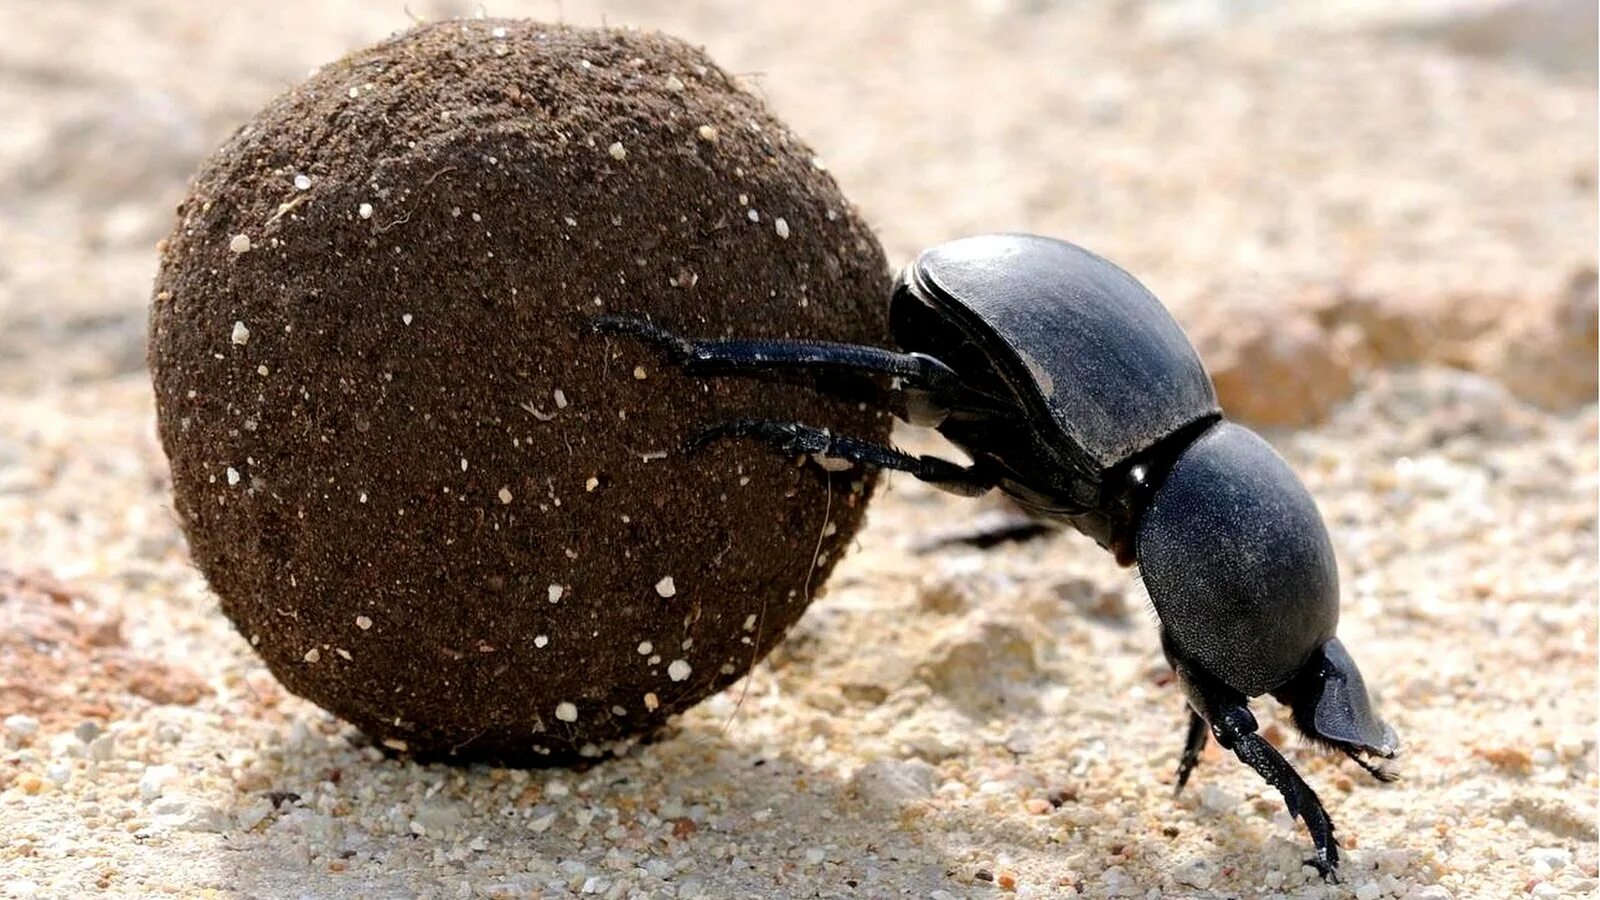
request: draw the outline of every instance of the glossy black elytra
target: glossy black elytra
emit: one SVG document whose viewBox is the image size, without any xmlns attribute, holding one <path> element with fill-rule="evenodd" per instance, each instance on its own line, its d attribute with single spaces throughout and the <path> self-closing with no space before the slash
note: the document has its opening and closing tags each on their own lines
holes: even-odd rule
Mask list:
<svg viewBox="0 0 1600 900">
<path fill-rule="evenodd" d="M 924 251 L 897 281 L 890 303 L 891 334 L 901 350 L 797 340 L 689 340 L 647 320 L 607 315 L 593 321 L 598 332 L 640 338 L 664 349 L 687 374 L 800 379 L 834 395 L 876 404 L 913 424 L 932 427 L 973 458 L 970 467 L 932 456 L 915 456 L 792 421 L 744 420 L 714 424 L 696 440 L 753 437 L 787 451 L 905 472 L 968 497 L 999 489 L 1040 522 L 1069 524 L 1110 550 L 1121 565 L 1137 564 L 1159 618 L 1162 647 L 1185 692 L 1191 714 L 1175 785 L 1181 791 L 1210 735 L 1279 790 L 1292 816 L 1303 818 L 1315 846 L 1314 866 L 1334 881 L 1340 856 L 1332 823 L 1317 795 L 1259 730 L 1248 700 L 1268 693 L 1291 709 L 1296 727 L 1318 745 L 1343 752 L 1381 781 L 1393 778 L 1375 759 L 1395 757 L 1396 733 L 1374 713 L 1358 668 L 1335 634 L 1339 608 L 1338 581 L 1330 538 L 1312 498 L 1288 465 L 1256 433 L 1224 419 L 1208 374 L 1186 336 L 1159 301 L 1123 269 L 1071 243 L 1033 235 L 1001 234 L 959 239 Z"/>
</svg>

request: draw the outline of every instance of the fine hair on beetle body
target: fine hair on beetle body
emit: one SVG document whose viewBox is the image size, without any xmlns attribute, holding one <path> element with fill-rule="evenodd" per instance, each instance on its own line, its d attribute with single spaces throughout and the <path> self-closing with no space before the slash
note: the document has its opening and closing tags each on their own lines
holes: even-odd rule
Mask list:
<svg viewBox="0 0 1600 900">
<path fill-rule="evenodd" d="M 1092 538 L 1124 566 L 1136 566 L 1157 619 L 1161 646 L 1188 704 L 1188 722 L 1174 785 L 1181 792 L 1210 739 L 1230 751 L 1280 792 L 1291 816 L 1304 821 L 1315 851 L 1308 861 L 1332 882 L 1341 859 L 1333 824 L 1316 793 L 1260 731 L 1248 703 L 1266 694 L 1290 709 L 1294 726 L 1316 747 L 1345 755 L 1382 782 L 1394 777 L 1383 764 L 1399 751 L 1395 732 L 1375 713 L 1359 668 L 1336 635 L 1340 592 L 1332 543 L 1315 502 L 1288 464 L 1256 433 L 1225 418 L 1209 375 L 1190 342 L 1165 307 L 1130 274 L 1080 246 L 1027 233 L 965 237 L 925 250 L 901 273 L 888 303 L 894 349 L 803 340 L 749 338 L 695 339 L 649 319 L 610 314 L 592 320 L 596 332 L 651 343 L 689 375 L 779 379 L 886 410 L 910 424 L 933 429 L 969 456 L 970 464 L 902 451 L 783 417 L 707 423 L 688 449 L 725 439 L 753 439 L 831 467 L 846 463 L 905 472 L 946 491 L 970 497 L 998 489 L 1031 517 L 1033 526 L 1013 532 L 1020 537 L 1065 524 Z"/>
</svg>

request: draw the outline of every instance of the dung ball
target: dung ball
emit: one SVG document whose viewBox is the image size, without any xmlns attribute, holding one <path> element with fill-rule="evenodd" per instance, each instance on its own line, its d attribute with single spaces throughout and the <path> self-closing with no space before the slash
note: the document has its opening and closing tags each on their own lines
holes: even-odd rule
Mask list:
<svg viewBox="0 0 1600 900">
<path fill-rule="evenodd" d="M 684 443 L 710 423 L 731 418 L 795 419 L 881 442 L 888 418 L 782 382 L 686 378 L 645 347 L 592 333 L 589 319 L 602 312 L 640 315 L 693 336 L 795 337 L 883 344 L 889 279 L 880 246 L 805 144 L 701 51 L 662 34 L 484 19 L 421 26 L 327 66 L 274 101 L 205 162 L 163 248 L 151 317 L 149 357 L 178 516 L 195 560 L 225 612 L 286 687 L 350 721 L 383 746 L 427 757 L 534 765 L 608 753 L 742 676 L 799 617 L 859 527 L 873 478 L 731 441 L 688 455 Z"/>
</svg>

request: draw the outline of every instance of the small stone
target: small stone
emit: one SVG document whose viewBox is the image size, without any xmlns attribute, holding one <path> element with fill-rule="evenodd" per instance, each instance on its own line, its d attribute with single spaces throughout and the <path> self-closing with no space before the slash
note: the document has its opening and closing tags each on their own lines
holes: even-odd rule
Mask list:
<svg viewBox="0 0 1600 900">
<path fill-rule="evenodd" d="M 664 83 L 668 91 L 679 92 L 685 89 L 685 84 L 678 78 L 674 75 L 669 75 Z"/>
<path fill-rule="evenodd" d="M 569 723 L 577 721 L 578 713 L 576 706 L 570 702 L 563 701 L 557 704 L 555 708 L 555 715 L 558 720 Z"/>
<path fill-rule="evenodd" d="M 81 742 L 87 745 L 93 742 L 96 738 L 100 736 L 103 730 L 101 726 L 96 722 L 90 720 L 80 723 L 74 730 L 74 736 Z"/>
<path fill-rule="evenodd" d="M 145 769 L 138 783 L 140 798 L 148 802 L 162 796 L 167 786 L 177 780 L 179 773 L 175 766 L 163 764 L 149 767 Z"/>
<path fill-rule="evenodd" d="M 938 772 L 932 765 L 920 759 L 903 760 L 891 759 L 879 759 L 870 762 L 860 768 L 850 780 L 850 785 L 855 794 L 870 806 L 896 809 L 928 800 L 933 795 Z"/>
<path fill-rule="evenodd" d="M 252 249 L 252 242 L 248 235 L 240 233 L 233 236 L 229 243 L 229 250 L 236 254 L 242 254 L 248 252 Z"/>
<path fill-rule="evenodd" d="M 1448 889 L 1441 885 L 1415 886 L 1404 895 L 1403 900 L 1454 900 L 1453 894 Z"/>
<path fill-rule="evenodd" d="M 5 718 L 4 724 L 8 732 L 17 737 L 22 738 L 30 737 L 37 733 L 40 727 L 37 719 L 23 714 L 13 714 Z"/>
<path fill-rule="evenodd" d="M 564 594 L 564 586 L 557 584 L 550 584 L 547 589 L 547 597 L 549 602 L 553 604 L 559 602 L 562 598 Z"/>
<path fill-rule="evenodd" d="M 622 142 L 618 141 L 611 144 L 608 148 L 609 155 L 614 159 L 620 161 L 625 159 L 627 154 Z"/>
<path fill-rule="evenodd" d="M 1561 847 L 1535 847 L 1526 851 L 1524 855 L 1531 862 L 1536 864 L 1541 863 L 1549 867 L 1552 871 L 1564 868 L 1572 863 L 1572 854 L 1569 849 Z"/>
<path fill-rule="evenodd" d="M 549 638 L 548 635 L 541 634 L 534 637 L 534 643 L 537 648 L 543 648 L 547 646 L 549 642 Z"/>
<path fill-rule="evenodd" d="M 371 219 L 373 215 L 373 207 L 371 203 L 362 202 L 358 207 L 358 216 L 362 219 Z"/>
<path fill-rule="evenodd" d="M 657 582 L 655 586 L 655 590 L 661 598 L 673 598 L 677 592 L 673 578 L 669 575 L 664 577 Z"/>
<path fill-rule="evenodd" d="M 1376 882 L 1366 882 L 1355 887 L 1354 894 L 1356 900 L 1378 900 L 1382 894 L 1382 890 Z"/>
<path fill-rule="evenodd" d="M 1196 859 L 1178 867 L 1172 873 L 1174 880 L 1180 884 L 1201 889 L 1206 889 L 1210 887 L 1213 877 L 1210 866 L 1204 861 Z"/>
<path fill-rule="evenodd" d="M 303 656 L 304 661 L 308 663 L 314 664 L 320 661 L 320 652 L 318 648 L 310 648 Z"/>
<path fill-rule="evenodd" d="M 240 473 L 232 466 L 226 468 L 225 474 L 227 482 L 230 486 L 236 486 L 240 483 L 241 477 Z"/>
<path fill-rule="evenodd" d="M 355 619 L 356 626 L 363 631 L 370 630 L 373 624 L 373 620 L 365 615 L 358 615 Z"/>
<path fill-rule="evenodd" d="M 697 135 L 702 141 L 713 142 L 717 140 L 719 136 L 718 130 L 714 126 L 708 125 L 701 125 L 697 130 Z"/>
<path fill-rule="evenodd" d="M 498 498 L 502 504 L 509 505 L 513 500 L 513 496 L 508 486 L 502 486 L 498 492 Z"/>
<path fill-rule="evenodd" d="M 775 231 L 780 238 L 787 240 L 790 236 L 790 228 L 784 217 L 779 217 L 774 220 Z"/>
<path fill-rule="evenodd" d="M 660 702 L 658 696 L 653 692 L 648 692 L 643 696 L 643 701 L 646 709 L 653 712 L 659 708 Z"/>
<path fill-rule="evenodd" d="M 241 321 L 236 321 L 233 325 L 230 337 L 232 343 L 241 346 L 246 345 L 250 339 L 251 333 L 248 327 Z"/>
<path fill-rule="evenodd" d="M 311 179 L 307 176 L 303 174 L 297 174 L 293 180 L 293 185 L 296 190 L 301 191 L 307 191 L 311 186 Z"/>
<path fill-rule="evenodd" d="M 671 662 L 668 667 L 668 674 L 672 681 L 679 682 L 686 680 L 692 672 L 692 667 L 686 660 L 680 659 L 676 659 Z"/>
<path fill-rule="evenodd" d="M 1241 799 L 1236 795 L 1214 784 L 1207 784 L 1202 789 L 1200 795 L 1202 806 L 1213 813 L 1226 813 L 1237 807 Z"/>
</svg>

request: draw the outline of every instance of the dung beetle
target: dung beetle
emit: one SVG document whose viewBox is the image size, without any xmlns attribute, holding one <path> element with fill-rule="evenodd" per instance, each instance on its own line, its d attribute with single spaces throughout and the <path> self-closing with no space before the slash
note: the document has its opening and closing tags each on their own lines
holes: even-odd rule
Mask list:
<svg viewBox="0 0 1600 900">
<path fill-rule="evenodd" d="M 1340 859 L 1333 825 L 1314 791 L 1259 730 L 1248 701 L 1268 693 L 1291 710 L 1295 727 L 1316 745 L 1344 753 L 1380 781 L 1394 778 L 1381 762 L 1396 756 L 1397 735 L 1375 714 L 1358 667 L 1336 635 L 1340 595 L 1333 548 L 1315 502 L 1285 461 L 1255 432 L 1224 419 L 1209 375 L 1184 333 L 1156 297 L 1124 270 L 1075 244 L 1036 235 L 998 234 L 962 238 L 926 250 L 899 276 L 889 303 L 890 328 L 899 350 L 802 340 L 686 339 L 646 319 L 597 316 L 595 330 L 652 342 L 690 375 L 749 376 L 798 381 L 834 395 L 874 404 L 912 424 L 932 427 L 971 457 L 971 465 L 896 450 L 801 423 L 778 420 L 737 420 L 712 425 L 694 441 L 749 437 L 829 464 L 838 460 L 909 473 L 937 487 L 970 497 L 998 488 L 1038 522 L 1070 525 L 1095 540 L 1125 566 L 1136 564 L 1160 621 L 1161 646 L 1185 693 L 1190 715 L 1175 786 L 1181 792 L 1210 736 L 1279 790 L 1292 817 L 1303 818 L 1316 852 L 1310 863 L 1332 882 Z"/>
</svg>

